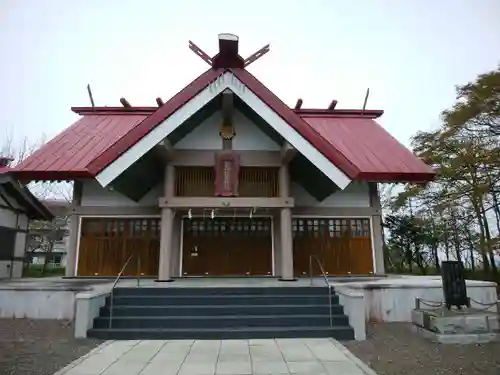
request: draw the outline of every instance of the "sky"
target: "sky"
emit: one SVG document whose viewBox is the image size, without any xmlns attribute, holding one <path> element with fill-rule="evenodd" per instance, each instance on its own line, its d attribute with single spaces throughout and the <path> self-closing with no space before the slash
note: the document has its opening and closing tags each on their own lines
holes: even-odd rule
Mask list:
<svg viewBox="0 0 500 375">
<path fill-rule="evenodd" d="M 30 143 L 53 137 L 79 118 L 69 107 L 90 105 L 86 85 L 90 83 L 96 105 L 120 106 L 119 98 L 123 96 L 133 105 L 155 105 L 155 98 L 160 96 L 166 101 L 205 70 L 208 66 L 187 47 L 190 39 L 212 56 L 218 49 L 217 35 L 225 31 L 240 36 L 240 53 L 244 58 L 269 42 L 271 51 L 250 66 L 249 70 L 288 105 L 293 106 L 298 98 L 304 99 L 303 107 L 326 108 L 332 99 L 338 100 L 338 108 L 361 108 L 367 87 L 370 92 L 367 108 L 386 110 L 378 122 L 401 142 L 409 146 L 409 138 L 419 130 L 428 130 L 439 125 L 439 112 L 455 103 L 455 85 L 470 82 L 476 75 L 495 69 L 500 62 L 500 0 L 376 0 L 306 0 L 243 1 L 195 0 L 172 1 L 168 0 L 0 0 L 0 103 L 0 146 L 9 134 L 18 142 L 27 137 Z"/>
</svg>

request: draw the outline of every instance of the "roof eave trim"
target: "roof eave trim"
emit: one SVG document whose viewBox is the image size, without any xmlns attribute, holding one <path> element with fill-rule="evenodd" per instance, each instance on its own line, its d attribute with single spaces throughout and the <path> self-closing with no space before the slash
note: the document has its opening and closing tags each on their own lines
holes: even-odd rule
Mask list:
<svg viewBox="0 0 500 375">
<path fill-rule="evenodd" d="M 44 219 L 50 221 L 54 218 L 54 214 L 41 202 L 30 192 L 28 188 L 23 186 L 10 174 L 10 181 L 6 183 L 11 185 L 13 190 L 19 198 L 23 201 L 22 205 L 29 209 L 27 211 L 31 210 L 35 211 L 38 215 L 33 218 L 40 219 Z"/>
<path fill-rule="evenodd" d="M 13 168 L 10 173 L 18 180 L 21 181 L 72 181 L 82 179 L 94 178 L 93 174 L 86 170 L 73 170 L 55 171 L 45 170 L 47 171 L 39 170 L 30 170 L 26 167 L 23 167 L 19 169 Z"/>
<path fill-rule="evenodd" d="M 231 71 L 227 71 L 177 110 L 111 163 L 96 175 L 96 179 L 103 187 L 107 186 L 131 165 L 183 123 L 210 101 L 226 89 L 229 89 L 257 113 L 292 145 L 308 159 L 314 163 L 325 175 L 343 190 L 351 181 L 349 177 L 329 160 L 291 126 L 268 105 L 253 92 L 238 78 Z"/>
<path fill-rule="evenodd" d="M 324 109 L 312 109 L 306 108 L 304 109 L 295 109 L 293 111 L 302 117 L 322 117 L 331 118 L 329 117 L 338 118 L 346 117 L 365 118 L 378 118 L 384 114 L 384 110 L 373 110 L 351 109 L 336 109 L 332 110 Z"/>
<path fill-rule="evenodd" d="M 111 114 L 115 115 L 119 114 L 128 115 L 136 115 L 151 114 L 155 112 L 159 107 L 142 106 L 144 107 L 71 107 L 72 112 L 81 115 L 102 115 Z"/>
<path fill-rule="evenodd" d="M 437 175 L 432 171 L 428 172 L 361 172 L 356 180 L 368 181 L 372 182 L 385 183 L 404 183 L 425 184 L 434 181 Z"/>
</svg>

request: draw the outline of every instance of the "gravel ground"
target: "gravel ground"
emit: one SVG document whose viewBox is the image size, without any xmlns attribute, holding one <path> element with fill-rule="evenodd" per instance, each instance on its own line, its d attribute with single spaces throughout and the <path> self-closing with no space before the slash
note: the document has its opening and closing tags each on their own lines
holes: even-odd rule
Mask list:
<svg viewBox="0 0 500 375">
<path fill-rule="evenodd" d="M 368 340 L 361 342 L 351 341 L 343 344 L 357 356 L 381 375 L 500 375 L 500 342 L 478 345 L 442 345 L 431 342 L 410 331 L 411 325 L 406 323 L 375 324 L 369 327 Z M 0 319 L 0 375 L 50 375 L 86 353 L 101 343 L 99 340 L 73 339 L 73 327 L 67 322 L 47 320 L 12 319 Z"/>
<path fill-rule="evenodd" d="M 99 340 L 75 339 L 73 335 L 73 328 L 68 322 L 49 320 L 11 319 L 0 319 L 0 375 L 50 375 L 86 353 L 101 343 Z"/>
<path fill-rule="evenodd" d="M 500 375 L 500 342 L 474 345 L 446 345 L 433 343 L 416 334 L 411 331 L 411 324 L 405 323 L 386 323 L 369 326 L 367 341 L 361 342 L 354 341 L 343 343 L 350 351 L 376 371 L 380 375 L 496 375 Z"/>
</svg>

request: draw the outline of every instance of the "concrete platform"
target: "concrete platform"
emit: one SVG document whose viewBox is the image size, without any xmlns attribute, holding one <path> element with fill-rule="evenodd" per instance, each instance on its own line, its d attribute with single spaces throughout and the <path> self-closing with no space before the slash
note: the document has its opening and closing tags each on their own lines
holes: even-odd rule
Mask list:
<svg viewBox="0 0 500 375">
<path fill-rule="evenodd" d="M 363 294 L 366 320 L 378 322 L 411 322 L 411 312 L 415 306 L 416 299 L 439 302 L 444 301 L 441 276 L 396 276 L 390 275 L 382 279 L 339 283 L 331 282 L 338 294 L 343 291 L 356 292 Z M 498 298 L 495 282 L 472 280 L 466 280 L 467 292 L 471 300 L 472 307 L 483 308 L 482 304 L 495 304 L 488 311 L 497 313 L 497 307 L 495 303 Z"/>
<path fill-rule="evenodd" d="M 46 278 L 30 278 L 8 279 L 0 280 L 0 291 L 4 290 L 35 291 L 55 291 L 59 290 L 70 291 L 75 291 L 92 290 L 97 285 L 108 284 L 112 283 L 112 280 L 106 279 L 68 279 L 60 277 L 48 277 Z"/>
<path fill-rule="evenodd" d="M 366 321 L 395 322 L 411 322 L 411 313 L 416 298 L 434 301 L 442 301 L 443 297 L 441 276 L 412 276 L 386 275 L 388 276 L 358 277 L 330 277 L 329 282 L 334 287 L 351 319 L 357 320 L 357 326 Z M 0 317 L 8 318 L 12 317 L 21 318 L 25 317 L 37 319 L 74 319 L 76 296 L 80 295 L 84 298 L 92 298 L 92 296 L 109 294 L 114 279 L 104 279 L 92 278 L 88 279 L 55 277 L 53 278 L 5 280 L 0 281 Z M 308 277 L 300 278 L 292 282 L 284 282 L 272 277 L 249 277 L 235 278 L 217 277 L 205 278 L 182 278 L 170 283 L 157 283 L 152 279 L 140 279 L 139 287 L 173 288 L 194 287 L 296 287 L 310 285 L 311 281 Z M 467 280 L 467 289 L 474 308 L 475 301 L 485 304 L 497 301 L 496 284 L 492 282 Z M 136 286 L 138 280 L 131 278 L 120 280 L 118 286 Z M 313 286 L 326 286 L 323 277 L 314 277 Z M 488 310 L 496 312 L 496 305 Z"/>
</svg>

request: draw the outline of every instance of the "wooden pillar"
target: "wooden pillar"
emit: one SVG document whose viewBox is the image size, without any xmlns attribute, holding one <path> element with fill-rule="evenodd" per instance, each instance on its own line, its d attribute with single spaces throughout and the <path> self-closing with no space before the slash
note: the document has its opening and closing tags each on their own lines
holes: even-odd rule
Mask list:
<svg viewBox="0 0 500 375">
<path fill-rule="evenodd" d="M 370 205 L 376 209 L 376 214 L 371 217 L 372 232 L 373 236 L 372 237 L 374 252 L 375 259 L 373 259 L 374 271 L 373 269 L 374 274 L 385 274 L 385 267 L 383 247 L 384 243 L 383 237 L 382 216 L 382 209 L 379 195 L 377 185 L 376 183 L 369 183 Z"/>
<path fill-rule="evenodd" d="M 282 208 L 280 214 L 280 234 L 281 254 L 280 258 L 281 262 L 281 281 L 290 281 L 297 280 L 294 278 L 293 259 L 293 249 L 292 226 L 292 216 L 290 208 Z M 288 168 L 288 164 L 284 164 L 280 167 L 279 176 L 279 188 L 281 197 L 288 197 L 290 194 L 290 181 Z"/>
<path fill-rule="evenodd" d="M 65 277 L 72 277 L 77 276 L 76 273 L 77 269 L 76 267 L 77 261 L 79 228 L 79 216 L 75 214 L 71 214 L 72 210 L 80 206 L 81 204 L 83 185 L 81 181 L 74 181 L 73 190 L 73 196 L 70 211 L 68 228 L 69 232 L 69 239 L 68 244 L 66 250 L 66 258 Z"/>
<path fill-rule="evenodd" d="M 172 281 L 171 276 L 172 248 L 173 240 L 172 242 L 173 224 L 175 212 L 170 208 L 162 208 L 161 221 L 160 249 L 159 256 L 159 268 L 157 281 L 162 282 Z M 164 188 L 164 197 L 168 199 L 174 195 L 175 173 L 174 165 L 168 164 L 165 169 Z"/>
</svg>

